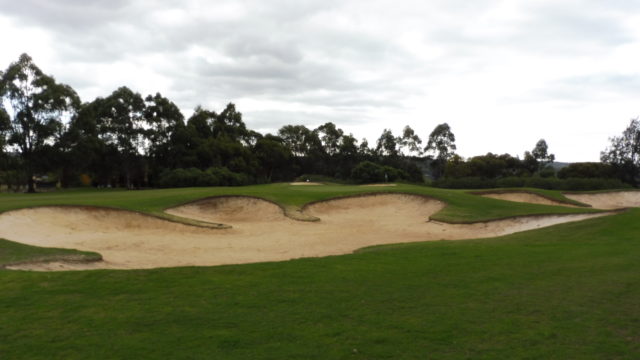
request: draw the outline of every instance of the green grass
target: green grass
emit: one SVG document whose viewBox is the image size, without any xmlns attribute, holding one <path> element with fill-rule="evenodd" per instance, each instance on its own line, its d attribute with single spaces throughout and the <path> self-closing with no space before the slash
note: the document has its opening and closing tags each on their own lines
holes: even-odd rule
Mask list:
<svg viewBox="0 0 640 360">
<path fill-rule="evenodd" d="M 136 191 L 118 190 L 100 190 L 86 189 L 36 194 L 0 194 L 0 212 L 25 207 L 56 205 L 84 205 L 113 207 L 143 212 L 159 216 L 166 216 L 163 211 L 165 208 L 206 197 L 226 195 L 240 195 L 260 197 L 280 204 L 284 207 L 299 208 L 307 203 L 336 197 L 367 193 L 386 192 L 398 192 L 419 194 L 439 199 L 447 203 L 447 208 L 431 217 L 435 220 L 457 223 L 476 222 L 524 215 L 576 213 L 593 212 L 598 211 L 589 208 L 579 209 L 555 206 L 509 202 L 477 196 L 461 190 L 450 190 L 402 184 L 392 187 L 369 187 L 349 185 L 297 186 L 281 183 L 277 184 L 238 187 L 189 188 L 177 189 L 167 189 Z M 559 193 L 547 191 L 546 195 L 563 196 Z"/>
<path fill-rule="evenodd" d="M 0 239 L 0 269 L 5 266 L 29 262 L 73 261 L 80 262 L 85 262 L 98 261 L 103 258 L 97 253 L 79 251 L 71 249 L 47 248 L 31 246 L 10 241 L 4 239 Z"/>
<path fill-rule="evenodd" d="M 399 244 L 367 248 L 350 255 L 244 265 L 121 271 L 107 270 L 47 273 L 0 270 L 0 359 L 424 359 L 639 359 L 640 351 L 640 208 L 625 213 L 490 239 Z M 0 196 L 0 209 L 59 204 L 104 205 L 154 213 L 165 207 L 204 196 L 235 194 L 259 196 L 293 207 L 329 197 L 379 189 L 351 187 L 291 187 L 281 184 L 268 186 L 224 189 L 178 189 L 131 192 L 121 191 L 77 191 L 49 194 Z M 446 200 L 450 205 L 443 213 L 456 221 L 508 216 L 511 205 L 516 213 L 566 211 L 561 207 L 519 205 L 470 195 L 462 191 L 401 186 L 393 190 L 410 191 Z M 0 251 L 0 263 L 10 256 Z M 41 251 L 28 247 L 22 252 Z"/>
<path fill-rule="evenodd" d="M 0 359 L 27 359 L 146 358 L 159 359 L 471 359 L 637 359 L 640 355 L 640 261 L 640 210 L 498 238 L 468 241 L 407 244 L 369 248 L 352 255 L 252 265 L 127 271 L 97 271 L 54 273 L 0 271 Z"/>
</svg>

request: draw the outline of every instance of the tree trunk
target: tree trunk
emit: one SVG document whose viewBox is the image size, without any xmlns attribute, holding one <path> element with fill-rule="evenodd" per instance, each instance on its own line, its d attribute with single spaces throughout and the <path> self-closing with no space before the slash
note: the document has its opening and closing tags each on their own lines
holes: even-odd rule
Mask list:
<svg viewBox="0 0 640 360">
<path fill-rule="evenodd" d="M 31 171 L 28 172 L 31 174 L 28 174 L 27 182 L 28 186 L 27 193 L 35 193 L 35 183 L 33 177 L 33 175 Z"/>
</svg>

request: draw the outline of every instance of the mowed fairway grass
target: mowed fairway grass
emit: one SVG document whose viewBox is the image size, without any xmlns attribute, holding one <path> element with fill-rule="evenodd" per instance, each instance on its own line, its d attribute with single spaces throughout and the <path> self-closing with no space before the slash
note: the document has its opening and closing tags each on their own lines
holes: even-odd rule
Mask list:
<svg viewBox="0 0 640 360">
<path fill-rule="evenodd" d="M 489 239 L 401 244 L 368 248 L 349 255 L 244 265 L 120 271 L 108 270 L 48 273 L 0 270 L 0 359 L 439 359 L 640 359 L 640 210 L 634 209 L 620 214 Z M 259 196 L 295 208 L 312 201 L 362 192 L 386 191 L 419 193 L 440 199 L 451 205 L 433 217 L 443 221 L 466 222 L 521 215 L 591 211 L 595 210 L 512 203 L 470 195 L 465 192 L 404 185 L 393 188 L 370 188 L 350 186 L 295 186 L 276 184 L 264 186 L 133 191 L 75 191 L 30 195 L 0 195 L 0 211 L 31 206 L 72 204 L 116 207 L 158 214 L 166 207 L 203 197 L 227 194 Z M 61 250 L 24 247 L 5 241 L 0 242 L 0 263 L 9 262 L 8 258 L 49 255 Z M 562 199 L 561 193 L 545 193 Z"/>
</svg>

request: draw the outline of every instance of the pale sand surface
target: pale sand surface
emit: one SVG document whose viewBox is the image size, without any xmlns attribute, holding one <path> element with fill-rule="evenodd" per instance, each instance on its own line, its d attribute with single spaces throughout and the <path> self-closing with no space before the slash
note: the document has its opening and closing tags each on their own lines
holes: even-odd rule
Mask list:
<svg viewBox="0 0 640 360">
<path fill-rule="evenodd" d="M 204 266 L 286 260 L 297 258 L 345 254 L 366 246 L 414 241 L 466 239 L 496 236 L 572 221 L 577 221 L 608 214 L 590 214 L 525 217 L 466 225 L 457 225 L 428 221 L 429 216 L 446 206 L 442 202 L 418 196 L 394 194 L 377 195 L 339 199 L 313 204 L 303 209 L 306 214 L 321 218 L 320 222 L 300 222 L 286 217 L 279 205 L 253 198 L 229 197 L 208 199 L 167 210 L 171 214 L 200 220 L 230 224 L 233 228 L 220 230 L 184 225 L 133 212 L 83 207 L 44 207 L 11 211 L 0 214 L 0 238 L 37 246 L 70 248 L 101 253 L 105 261 L 87 264 L 68 264 L 64 263 L 32 264 L 10 267 L 14 269 L 47 270 L 72 270 L 106 268 L 115 269 L 129 269 L 186 266 Z"/>
<path fill-rule="evenodd" d="M 590 205 L 595 208 L 602 209 L 616 209 L 634 207 L 640 207 L 640 191 L 624 191 L 622 192 L 610 192 L 604 193 L 582 194 L 563 194 L 568 198 Z"/>
<path fill-rule="evenodd" d="M 289 183 L 289 185 L 298 186 L 309 186 L 324 185 L 324 184 L 316 182 L 291 182 L 293 183 Z"/>
<path fill-rule="evenodd" d="M 545 197 L 535 194 L 523 192 L 511 192 L 507 193 L 493 193 L 483 194 L 480 196 L 491 198 L 510 201 L 517 202 L 533 203 L 535 204 L 550 205 L 572 207 L 579 207 L 574 205 L 573 205 L 545 198 Z"/>
</svg>

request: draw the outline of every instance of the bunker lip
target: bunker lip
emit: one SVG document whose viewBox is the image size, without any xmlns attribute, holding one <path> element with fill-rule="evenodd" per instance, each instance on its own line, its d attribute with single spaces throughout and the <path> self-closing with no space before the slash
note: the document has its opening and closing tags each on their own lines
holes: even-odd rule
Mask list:
<svg viewBox="0 0 640 360">
<path fill-rule="evenodd" d="M 366 192 L 357 194 L 353 194 L 336 196 L 326 199 L 322 199 L 309 202 L 305 204 L 300 208 L 301 212 L 306 213 L 308 209 L 319 204 L 336 201 L 351 199 L 366 198 L 370 197 L 385 196 L 406 196 L 411 197 L 420 198 L 426 201 L 432 201 L 442 203 L 444 208 L 447 204 L 445 202 L 434 197 L 422 194 L 418 194 L 405 192 L 388 190 L 382 190 L 384 191 Z"/>
<path fill-rule="evenodd" d="M 226 197 L 218 204 L 188 205 L 190 213 L 215 220 L 216 216 L 212 209 L 234 210 L 225 215 L 234 227 L 227 230 L 196 227 L 124 210 L 78 207 L 43 207 L 10 211 L 0 214 L 0 237 L 37 246 L 71 248 L 99 253 L 103 256 L 104 262 L 81 264 L 52 263 L 15 266 L 14 269 L 33 270 L 135 269 L 236 264 L 289 260 L 299 258 L 347 254 L 368 246 L 396 243 L 466 239 L 499 236 L 565 222 L 581 220 L 610 214 L 605 212 L 586 214 L 525 217 L 472 224 L 445 224 L 427 220 L 447 204 L 426 196 L 403 193 L 373 193 L 327 200 L 306 205 L 303 213 L 322 219 L 314 223 L 294 221 L 284 215 L 281 207 L 263 199 L 247 197 Z M 242 214 L 243 206 L 253 205 L 262 219 L 252 219 Z M 212 201 L 221 201 L 219 196 Z"/>
<path fill-rule="evenodd" d="M 570 192 L 564 193 L 565 197 L 588 204 L 594 208 L 611 210 L 612 209 L 623 209 L 635 207 L 640 207 L 640 190 L 617 190 L 615 191 L 584 193 Z"/>
<path fill-rule="evenodd" d="M 180 210 L 188 206 L 197 206 L 201 204 L 205 204 L 209 202 L 230 199 L 237 199 L 254 200 L 258 202 L 262 202 L 269 203 L 280 208 L 283 215 L 294 220 L 312 222 L 319 221 L 320 219 L 304 214 L 300 208 L 293 206 L 284 206 L 274 201 L 256 196 L 244 195 L 220 195 L 216 196 L 212 196 L 193 200 L 173 206 L 164 209 L 164 212 L 171 215 L 176 216 L 182 219 L 190 219 L 179 214 L 184 212 Z M 232 228 L 233 225 L 224 224 L 225 228 Z"/>
<path fill-rule="evenodd" d="M 82 209 L 88 211 L 102 211 L 129 212 L 148 217 L 184 225 L 202 228 L 213 229 L 226 229 L 231 227 L 225 224 L 200 221 L 194 219 L 184 218 L 167 214 L 161 215 L 134 210 L 105 206 L 82 205 L 62 204 L 60 205 L 50 205 L 30 206 L 4 211 L 0 211 L 0 216 L 5 213 L 22 210 L 46 208 L 59 208 Z"/>
<path fill-rule="evenodd" d="M 545 205 L 561 206 L 577 208 L 582 207 L 590 207 L 590 205 L 575 201 L 563 201 L 546 195 L 524 190 L 489 190 L 487 191 L 476 191 L 468 192 L 471 194 L 490 198 L 508 201 L 529 203 Z"/>
<path fill-rule="evenodd" d="M 46 266 L 53 263 L 66 264 L 67 266 L 80 265 L 80 267 L 84 267 L 90 264 L 100 263 L 103 262 L 103 257 L 99 254 L 94 255 L 96 256 L 80 254 L 70 254 L 66 255 L 44 256 L 38 258 L 34 258 L 24 261 L 19 261 L 7 263 L 0 265 L 0 268 L 10 269 L 14 270 L 15 269 L 39 267 Z"/>
</svg>

